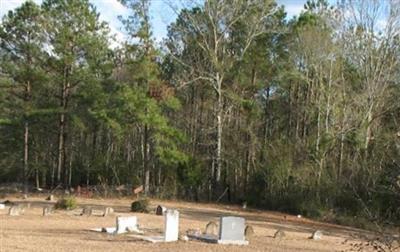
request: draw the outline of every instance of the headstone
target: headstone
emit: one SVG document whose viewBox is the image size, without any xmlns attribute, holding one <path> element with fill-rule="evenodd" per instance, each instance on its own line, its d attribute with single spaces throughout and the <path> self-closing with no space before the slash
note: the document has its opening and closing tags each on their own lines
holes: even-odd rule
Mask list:
<svg viewBox="0 0 400 252">
<path fill-rule="evenodd" d="M 176 241 L 178 240 L 179 232 L 179 213 L 177 210 L 169 209 L 165 211 L 165 217 L 164 236 L 164 241 L 168 242 L 172 241 Z"/>
<path fill-rule="evenodd" d="M 245 241 L 245 219 L 241 217 L 236 217 L 230 216 L 228 217 L 221 217 L 220 222 L 219 236 L 219 240 L 222 242 L 227 241 Z"/>
<path fill-rule="evenodd" d="M 26 194 L 24 194 L 23 197 L 23 199 L 28 199 L 28 195 Z"/>
<path fill-rule="evenodd" d="M 281 239 L 285 237 L 286 236 L 285 232 L 279 229 L 275 232 L 274 237 L 276 239 Z"/>
<path fill-rule="evenodd" d="M 254 235 L 254 231 L 253 227 L 248 225 L 247 227 L 246 225 L 245 232 L 245 236 L 247 239 L 253 236 Z"/>
<path fill-rule="evenodd" d="M 312 236 L 309 238 L 315 240 L 320 240 L 322 237 L 322 232 L 319 230 L 315 230 L 317 231 L 313 232 Z"/>
<path fill-rule="evenodd" d="M 163 215 L 164 213 L 167 209 L 164 207 L 160 205 L 158 205 L 156 209 L 156 215 Z"/>
<path fill-rule="evenodd" d="M 55 200 L 54 199 L 54 195 L 50 194 L 52 195 L 49 195 L 46 199 L 46 200 L 51 201 Z"/>
<path fill-rule="evenodd" d="M 210 235 L 218 235 L 218 225 L 214 222 L 212 221 L 210 222 L 206 225 L 205 234 Z"/>
<path fill-rule="evenodd" d="M 84 215 L 84 216 L 88 216 L 88 217 L 92 215 L 93 209 L 90 207 L 84 207 L 82 211 L 81 216 Z"/>
<path fill-rule="evenodd" d="M 221 217 L 219 225 L 219 234 L 218 236 L 211 234 L 206 234 L 208 233 L 197 235 L 199 234 L 193 234 L 187 233 L 187 236 L 192 239 L 203 241 L 211 243 L 237 245 L 248 245 L 249 243 L 245 238 L 245 219 L 240 217 L 229 216 L 227 217 Z M 210 227 L 214 225 L 211 223 Z"/>
<path fill-rule="evenodd" d="M 5 209 L 5 204 L 1 203 L 0 202 L 0 207 L 1 211 L 3 209 Z"/>
<path fill-rule="evenodd" d="M 105 217 L 112 213 L 113 213 L 113 209 L 110 207 L 105 207 L 104 210 L 103 217 Z"/>
<path fill-rule="evenodd" d="M 134 232 L 134 231 L 138 231 L 137 217 L 135 216 L 118 216 L 116 219 L 116 232 L 117 234 L 126 233 L 127 231 Z"/>
<path fill-rule="evenodd" d="M 52 207 L 48 206 L 44 206 L 46 207 L 43 207 L 43 216 L 47 216 L 51 214 L 52 212 Z"/>
<path fill-rule="evenodd" d="M 21 208 L 18 206 L 11 206 L 9 210 L 9 213 L 7 213 L 11 216 L 16 216 L 20 215 L 21 211 Z"/>
</svg>

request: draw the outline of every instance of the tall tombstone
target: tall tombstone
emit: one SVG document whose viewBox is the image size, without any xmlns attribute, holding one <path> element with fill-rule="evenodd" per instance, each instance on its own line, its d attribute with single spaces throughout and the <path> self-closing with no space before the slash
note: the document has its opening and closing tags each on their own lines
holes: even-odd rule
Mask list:
<svg viewBox="0 0 400 252">
<path fill-rule="evenodd" d="M 173 241 L 177 241 L 179 236 L 179 211 L 171 209 L 167 209 L 165 212 L 165 217 L 164 236 L 164 241 L 169 242 Z"/>
<path fill-rule="evenodd" d="M 118 216 L 116 219 L 116 233 L 119 234 L 124 233 L 128 231 L 136 231 L 138 230 L 137 223 L 137 217 L 135 216 L 125 216 L 127 217 L 122 216 Z"/>
<path fill-rule="evenodd" d="M 221 216 L 220 221 L 219 240 L 223 242 L 224 241 L 245 241 L 245 219 L 241 217 L 227 216 L 229 217 L 222 217 Z"/>
</svg>

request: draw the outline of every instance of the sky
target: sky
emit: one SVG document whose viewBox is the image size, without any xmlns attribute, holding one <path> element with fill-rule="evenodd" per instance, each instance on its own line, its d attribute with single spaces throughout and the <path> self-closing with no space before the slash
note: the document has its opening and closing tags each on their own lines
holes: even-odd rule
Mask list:
<svg viewBox="0 0 400 252">
<path fill-rule="evenodd" d="M 90 0 L 100 14 L 100 19 L 109 23 L 112 34 L 115 34 L 117 41 L 124 41 L 124 34 L 121 23 L 118 18 L 119 14 L 123 16 L 128 13 L 127 9 L 117 0 Z M 152 0 L 151 9 L 151 14 L 153 30 L 153 35 L 156 41 L 161 41 L 163 37 L 165 37 L 167 33 L 167 27 L 169 23 L 173 22 L 176 16 L 169 3 L 173 2 L 175 0 Z M 304 4 L 307 0 L 277 0 L 279 5 L 284 5 L 289 17 L 291 17 L 299 14 L 303 8 Z M 25 0 L 0 0 L 0 16 L 2 17 L 9 11 L 21 5 Z M 34 0 L 34 2 L 40 4 L 43 0 Z"/>
</svg>

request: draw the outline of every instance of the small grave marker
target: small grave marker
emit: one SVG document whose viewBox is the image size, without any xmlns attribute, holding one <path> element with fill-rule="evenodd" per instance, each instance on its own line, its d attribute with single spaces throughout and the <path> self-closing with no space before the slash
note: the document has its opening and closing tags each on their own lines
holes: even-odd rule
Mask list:
<svg viewBox="0 0 400 252">
<path fill-rule="evenodd" d="M 205 234 L 210 235 L 218 235 L 218 225 L 213 221 L 210 222 L 206 225 Z"/>
<path fill-rule="evenodd" d="M 43 207 L 43 216 L 47 216 L 51 214 L 53 212 L 53 208 L 50 206 L 47 206 Z"/>
<path fill-rule="evenodd" d="M 118 216 L 116 219 L 116 232 L 117 234 L 126 233 L 127 231 L 132 232 L 139 232 L 137 222 L 137 217 L 135 216 L 128 216 L 126 217 L 122 216 Z"/>
<path fill-rule="evenodd" d="M 285 232 L 279 229 L 275 232 L 274 237 L 276 239 L 281 239 L 285 237 L 286 236 Z"/>
<path fill-rule="evenodd" d="M 248 225 L 247 227 L 246 225 L 245 232 L 245 236 L 247 239 L 253 236 L 254 235 L 254 231 L 253 227 Z"/>
<path fill-rule="evenodd" d="M 18 206 L 11 206 L 8 213 L 10 216 L 16 216 L 20 215 L 21 211 L 21 208 Z"/>
<path fill-rule="evenodd" d="M 109 216 L 108 215 L 113 213 L 114 212 L 113 208 L 109 207 L 106 207 L 104 208 L 103 217 Z"/>
<path fill-rule="evenodd" d="M 319 230 L 315 230 L 317 231 L 313 232 L 312 236 L 309 238 L 315 240 L 320 240 L 322 237 L 322 232 Z"/>
<path fill-rule="evenodd" d="M 93 211 L 92 207 L 86 207 L 88 206 L 84 207 L 82 211 L 81 216 L 83 216 L 83 215 L 88 217 L 92 215 Z"/>
<path fill-rule="evenodd" d="M 164 207 L 160 205 L 158 205 L 156 209 L 156 215 L 163 215 L 164 213 L 167 209 Z"/>
</svg>

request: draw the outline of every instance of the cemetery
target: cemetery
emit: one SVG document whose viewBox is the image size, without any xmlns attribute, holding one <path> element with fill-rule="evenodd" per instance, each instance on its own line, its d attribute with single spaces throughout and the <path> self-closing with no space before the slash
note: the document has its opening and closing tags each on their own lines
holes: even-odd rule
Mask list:
<svg viewBox="0 0 400 252">
<path fill-rule="evenodd" d="M 25 198 L 18 195 L 14 195 L 2 200 L 2 204 L 0 208 L 1 224 L 0 234 L 2 238 L 1 248 L 5 251 L 13 250 L 22 251 L 229 251 L 349 251 L 350 244 L 359 241 L 366 231 L 331 224 L 321 223 L 304 218 L 277 213 L 250 209 L 235 205 L 208 204 L 166 201 L 150 199 L 149 212 L 131 212 L 130 205 L 134 199 L 130 198 L 110 199 L 77 197 L 77 207 L 70 210 L 59 209 L 54 207 L 55 203 L 59 197 L 54 196 L 54 201 L 49 202 L 46 197 L 31 195 Z"/>
<path fill-rule="evenodd" d="M 359 251 L 400 252 L 400 102 L 400 0 L 0 0 L 0 251 L 80 251 L 140 251 L 275 251 L 342 252 Z"/>
</svg>

